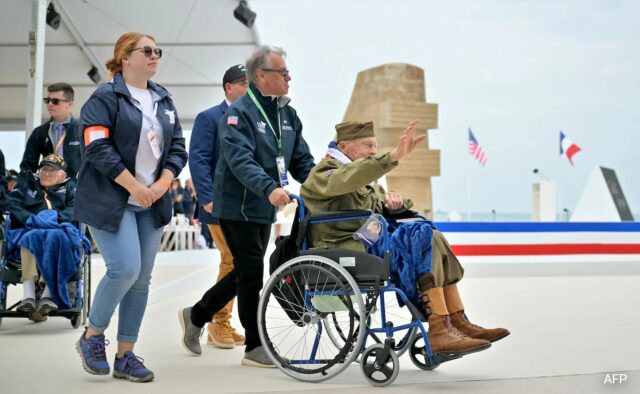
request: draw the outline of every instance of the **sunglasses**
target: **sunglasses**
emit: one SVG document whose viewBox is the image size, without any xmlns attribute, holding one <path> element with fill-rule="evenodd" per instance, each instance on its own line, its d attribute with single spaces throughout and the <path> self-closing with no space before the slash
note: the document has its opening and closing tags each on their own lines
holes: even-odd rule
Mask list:
<svg viewBox="0 0 640 394">
<path fill-rule="evenodd" d="M 289 70 L 285 68 L 281 69 L 277 69 L 261 68 L 261 70 L 269 72 L 276 72 L 280 74 L 281 76 L 285 77 L 289 76 L 290 72 Z"/>
<path fill-rule="evenodd" d="M 71 100 L 56 98 L 52 98 L 47 97 L 43 98 L 43 104 L 48 104 L 50 103 L 54 105 L 58 105 L 62 102 L 68 102 Z"/>
<path fill-rule="evenodd" d="M 130 53 L 137 50 L 141 50 L 146 57 L 151 57 L 153 53 L 154 54 L 160 59 L 162 56 L 163 51 L 159 48 L 153 48 L 149 46 L 145 46 L 141 47 L 137 47 L 127 51 Z"/>
</svg>

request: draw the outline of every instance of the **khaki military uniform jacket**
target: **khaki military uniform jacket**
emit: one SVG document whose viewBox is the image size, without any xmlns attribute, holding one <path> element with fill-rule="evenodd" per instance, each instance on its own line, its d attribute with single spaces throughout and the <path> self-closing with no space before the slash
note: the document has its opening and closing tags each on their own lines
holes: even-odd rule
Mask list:
<svg viewBox="0 0 640 394">
<path fill-rule="evenodd" d="M 332 211 L 369 209 L 379 214 L 383 214 L 385 190 L 379 185 L 375 181 L 396 167 L 398 162 L 392 164 L 387 154 L 363 158 L 347 164 L 343 164 L 333 157 L 327 157 L 321 160 L 311 171 L 306 181 L 302 184 L 300 192 L 307 208 L 313 213 Z M 364 250 L 363 244 L 353 238 L 353 233 L 364 223 L 360 220 L 329 223 L 312 226 L 309 232 L 309 246 L 317 248 L 345 248 L 357 250 Z M 405 200 L 405 207 L 409 208 L 411 203 Z"/>
</svg>

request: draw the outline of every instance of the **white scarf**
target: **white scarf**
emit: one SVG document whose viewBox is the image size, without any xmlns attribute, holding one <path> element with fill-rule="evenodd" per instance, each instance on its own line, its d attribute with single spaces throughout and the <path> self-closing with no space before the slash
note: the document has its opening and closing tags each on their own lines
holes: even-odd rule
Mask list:
<svg viewBox="0 0 640 394">
<path fill-rule="evenodd" d="M 352 160 L 339 150 L 336 141 L 331 141 L 329 145 L 328 150 L 325 157 L 329 157 L 333 158 L 337 160 L 342 164 L 348 164 L 352 163 Z M 375 181 L 371 183 L 368 185 L 372 187 L 379 182 Z"/>
</svg>

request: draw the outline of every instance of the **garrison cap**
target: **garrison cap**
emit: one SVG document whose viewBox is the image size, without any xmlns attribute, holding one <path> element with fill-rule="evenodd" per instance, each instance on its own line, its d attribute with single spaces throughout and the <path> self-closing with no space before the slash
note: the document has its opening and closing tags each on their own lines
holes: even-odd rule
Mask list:
<svg viewBox="0 0 640 394">
<path fill-rule="evenodd" d="M 375 137 L 374 128 L 373 122 L 369 121 L 370 122 L 346 122 L 338 124 L 335 127 L 337 134 L 336 142 L 351 140 L 359 138 L 371 137 Z"/>
</svg>

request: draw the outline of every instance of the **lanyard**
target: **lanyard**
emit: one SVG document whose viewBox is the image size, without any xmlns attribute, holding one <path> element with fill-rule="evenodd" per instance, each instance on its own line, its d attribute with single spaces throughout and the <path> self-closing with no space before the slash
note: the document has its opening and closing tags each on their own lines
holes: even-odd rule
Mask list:
<svg viewBox="0 0 640 394">
<path fill-rule="evenodd" d="M 251 89 L 251 88 L 247 89 L 247 93 L 257 107 L 269 126 L 276 140 L 279 153 L 280 155 L 282 151 L 281 139 L 280 136 L 281 134 L 279 129 L 280 125 L 280 117 L 279 110 L 277 110 L 278 134 L 276 134 L 275 130 L 260 103 L 259 103 Z"/>
</svg>

